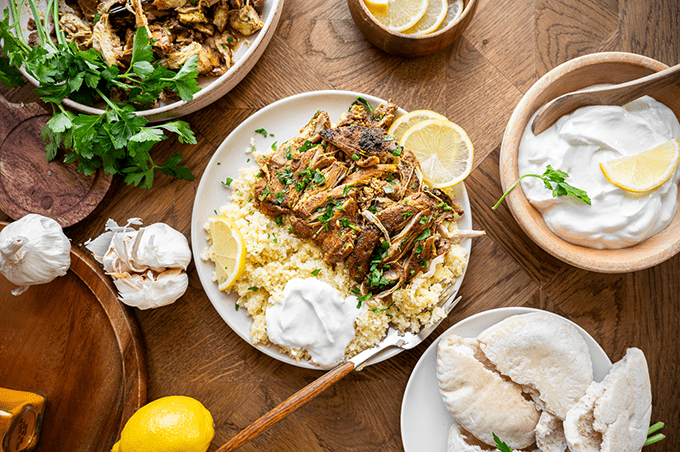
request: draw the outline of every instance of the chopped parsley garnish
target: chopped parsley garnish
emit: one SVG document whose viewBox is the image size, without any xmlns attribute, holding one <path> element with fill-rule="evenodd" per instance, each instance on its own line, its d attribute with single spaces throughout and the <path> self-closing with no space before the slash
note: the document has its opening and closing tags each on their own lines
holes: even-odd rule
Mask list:
<svg viewBox="0 0 680 452">
<path fill-rule="evenodd" d="M 235 311 L 238 311 L 239 309 L 239 304 L 237 303 L 235 303 Z"/>
<path fill-rule="evenodd" d="M 416 247 L 415 252 L 418 254 L 422 253 L 423 249 L 422 244 L 420 244 Z"/>
<path fill-rule="evenodd" d="M 347 196 L 350 189 L 355 188 L 353 185 L 347 185 L 343 187 L 343 192 L 342 196 L 345 197 Z"/>
<path fill-rule="evenodd" d="M 258 287 L 256 286 L 251 286 L 253 287 L 249 287 L 248 290 L 255 291 L 259 290 L 258 289 Z"/>
<path fill-rule="evenodd" d="M 394 137 L 393 136 L 388 134 L 384 139 L 384 141 L 393 141 L 394 139 Z"/>
<path fill-rule="evenodd" d="M 402 216 L 404 220 L 413 215 L 413 212 L 404 212 L 403 211 Z"/>
<path fill-rule="evenodd" d="M 268 137 L 269 133 L 263 128 L 261 128 L 256 130 L 255 129 L 255 133 L 257 133 L 263 135 L 265 138 Z"/>
<path fill-rule="evenodd" d="M 292 160 L 293 156 L 292 158 L 291 149 L 290 151 L 291 147 L 289 145 L 286 151 L 286 157 L 288 160 Z"/>
<path fill-rule="evenodd" d="M 299 153 L 303 153 L 312 148 L 318 146 L 318 143 L 312 143 L 311 141 L 307 140 L 306 140 L 300 148 L 299 151 Z"/>
<path fill-rule="evenodd" d="M 366 107 L 370 112 L 373 112 L 374 110 L 366 100 L 360 96 L 357 96 L 355 101 L 350 105 L 350 109 L 347 111 L 351 110 L 351 107 L 355 105 L 362 105 Z"/>
<path fill-rule="evenodd" d="M 383 312 L 389 310 L 394 304 L 394 300 L 390 305 L 384 308 L 376 308 L 370 309 L 371 311 L 376 313 Z"/>
<path fill-rule="evenodd" d="M 339 219 L 340 223 L 343 227 L 350 227 L 351 224 L 349 219 L 345 217 Z"/>
<path fill-rule="evenodd" d="M 356 161 L 357 161 L 361 158 L 355 153 L 354 152 L 351 156 L 352 159 Z"/>
<path fill-rule="evenodd" d="M 426 228 L 416 239 L 416 241 L 424 240 L 425 239 L 431 236 L 431 232 L 430 228 Z"/>
<path fill-rule="evenodd" d="M 424 217 L 421 218 L 419 222 L 420 222 L 421 225 L 426 223 L 428 220 L 428 218 L 424 216 Z"/>
<path fill-rule="evenodd" d="M 357 309 L 361 308 L 362 302 L 368 299 L 373 295 L 370 292 L 366 294 L 357 298 L 358 303 L 356 307 L 357 307 Z"/>
<path fill-rule="evenodd" d="M 394 193 L 395 190 L 394 187 L 388 185 L 388 186 L 383 187 L 385 193 L 387 194 Z"/>
<path fill-rule="evenodd" d="M 275 218 L 275 222 L 277 225 L 278 226 L 282 226 L 283 221 L 283 217 L 281 216 Z"/>
<path fill-rule="evenodd" d="M 392 150 L 392 154 L 395 156 L 399 156 L 401 155 L 403 151 L 403 147 L 401 146 L 397 146 L 393 152 Z"/>
<path fill-rule="evenodd" d="M 222 182 L 222 184 L 228 187 L 230 187 L 230 186 L 233 181 L 233 179 L 229 177 L 227 177 L 225 181 Z"/>
<path fill-rule="evenodd" d="M 314 276 L 316 276 L 321 272 L 321 268 L 318 268 L 314 270 L 310 273 Z"/>
<path fill-rule="evenodd" d="M 271 148 L 272 150 L 276 150 L 277 141 L 276 143 L 276 141 L 272 143 Z"/>
</svg>

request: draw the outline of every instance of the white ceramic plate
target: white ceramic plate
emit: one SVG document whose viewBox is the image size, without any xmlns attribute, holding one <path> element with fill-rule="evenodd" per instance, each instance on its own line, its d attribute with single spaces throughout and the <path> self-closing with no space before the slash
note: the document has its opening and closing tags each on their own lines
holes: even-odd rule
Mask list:
<svg viewBox="0 0 680 452">
<path fill-rule="evenodd" d="M 446 452 L 448 432 L 453 422 L 453 418 L 444 405 L 439 392 L 436 374 L 436 363 L 437 347 L 441 338 L 449 334 L 455 334 L 462 337 L 475 337 L 487 328 L 510 316 L 532 312 L 545 312 L 549 314 L 556 315 L 548 312 L 529 308 L 518 307 L 514 308 L 503 308 L 482 312 L 467 318 L 451 327 L 432 343 L 418 361 L 409 379 L 402 402 L 401 419 L 401 435 L 405 452 Z M 593 365 L 594 380 L 601 381 L 613 365 L 604 351 L 588 333 L 575 323 L 571 322 L 583 337 L 589 349 Z"/>
<path fill-rule="evenodd" d="M 200 279 L 205 291 L 215 308 L 227 324 L 247 342 L 252 344 L 250 337 L 251 320 L 245 309 L 235 310 L 236 294 L 228 294 L 219 290 L 212 278 L 215 264 L 201 260 L 200 255 L 208 246 L 204 227 L 209 217 L 214 216 L 219 207 L 229 202 L 231 190 L 221 183 L 228 177 L 236 179 L 240 168 L 255 165 L 254 158 L 246 152 L 253 138 L 257 149 L 267 149 L 275 142 L 281 143 L 297 135 L 317 111 L 321 109 L 329 113 L 332 122 L 337 122 L 341 113 L 346 112 L 357 96 L 362 96 L 374 107 L 386 101 L 372 96 L 346 91 L 316 91 L 286 98 L 269 105 L 248 118 L 227 137 L 214 154 L 200 181 L 193 208 L 191 234 L 194 259 Z M 453 200 L 466 212 L 459 220 L 460 229 L 472 229 L 469 200 L 463 183 L 457 185 L 456 195 Z M 298 361 L 278 351 L 278 347 L 256 346 L 259 350 L 283 362 L 306 368 L 318 368 L 305 361 Z M 383 354 L 372 363 L 381 361 L 397 354 L 401 349 L 395 349 Z M 460 242 L 469 256 L 471 245 L 469 238 Z M 274 135 L 266 138 L 254 131 L 263 128 Z M 460 288 L 464 274 L 455 283 L 455 292 Z"/>
<path fill-rule="evenodd" d="M 138 112 L 138 116 L 144 116 L 151 122 L 157 122 L 177 118 L 194 112 L 214 102 L 231 90 L 241 81 L 254 66 L 261 56 L 271 39 L 278 24 L 283 7 L 284 0 L 266 0 L 262 7 L 261 16 L 264 27 L 253 35 L 245 38 L 245 42 L 234 54 L 234 65 L 224 74 L 218 77 L 199 77 L 199 85 L 201 89 L 190 102 L 179 101 L 151 109 Z M 29 32 L 27 27 L 28 21 L 32 16 L 28 3 L 24 1 L 20 13 L 20 21 L 24 35 L 28 38 Z M 73 109 L 90 114 L 102 114 L 102 110 L 84 105 L 65 98 L 64 104 Z M 46 0 L 36 0 L 39 12 L 44 13 L 47 4 Z M 5 8 L 9 8 L 9 0 L 0 0 L 0 18 Z M 21 71 L 31 83 L 37 86 L 37 81 L 28 75 L 21 67 Z"/>
</svg>

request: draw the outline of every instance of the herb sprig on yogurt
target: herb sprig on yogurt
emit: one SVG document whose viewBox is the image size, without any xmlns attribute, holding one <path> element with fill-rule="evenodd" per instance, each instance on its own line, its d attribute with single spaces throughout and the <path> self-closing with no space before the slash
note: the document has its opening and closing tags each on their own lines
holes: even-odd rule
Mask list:
<svg viewBox="0 0 680 452">
<path fill-rule="evenodd" d="M 493 211 L 500 205 L 505 198 L 519 183 L 523 179 L 527 177 L 535 177 L 541 179 L 547 189 L 552 191 L 553 197 L 570 195 L 584 202 L 591 206 L 591 200 L 585 191 L 568 184 L 565 180 L 568 176 L 567 172 L 553 169 L 549 164 L 542 175 L 534 174 L 526 174 L 520 177 L 502 196 L 492 208 Z"/>
</svg>

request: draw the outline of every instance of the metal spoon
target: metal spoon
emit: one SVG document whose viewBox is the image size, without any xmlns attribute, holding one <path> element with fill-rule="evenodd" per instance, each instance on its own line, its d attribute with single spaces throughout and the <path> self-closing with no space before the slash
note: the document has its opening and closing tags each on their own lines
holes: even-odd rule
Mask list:
<svg viewBox="0 0 680 452">
<path fill-rule="evenodd" d="M 446 314 L 442 319 L 430 326 L 423 328 L 417 333 L 406 332 L 402 334 L 391 326 L 386 337 L 380 344 L 375 347 L 362 352 L 345 362 L 337 366 L 290 397 L 273 409 L 252 423 L 215 452 L 227 452 L 232 451 L 244 444 L 311 400 L 355 369 L 359 370 L 369 359 L 389 347 L 398 347 L 404 349 L 410 349 L 418 345 L 430 335 L 458 303 L 462 297 L 454 298 L 456 294 L 452 285 L 440 295 L 441 305 Z"/>
<path fill-rule="evenodd" d="M 662 71 L 631 81 L 611 86 L 584 91 L 579 91 L 565 94 L 549 102 L 540 108 L 532 123 L 532 132 L 537 135 L 545 130 L 557 121 L 562 116 L 569 113 L 582 106 L 601 105 L 623 105 L 643 95 L 652 93 L 666 87 L 680 82 L 680 63 Z"/>
</svg>

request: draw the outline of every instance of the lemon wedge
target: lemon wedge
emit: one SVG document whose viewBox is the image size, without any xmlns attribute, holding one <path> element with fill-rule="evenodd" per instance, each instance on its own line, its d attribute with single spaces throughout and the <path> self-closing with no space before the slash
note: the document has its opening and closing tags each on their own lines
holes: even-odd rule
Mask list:
<svg viewBox="0 0 680 452">
<path fill-rule="evenodd" d="M 459 126 L 447 120 L 432 119 L 420 122 L 408 129 L 400 140 L 399 144 L 412 151 L 419 161 L 425 182 L 435 188 L 445 188 L 450 187 L 460 182 L 471 172 L 473 159 L 473 145 L 465 131 Z"/>
<path fill-rule="evenodd" d="M 246 250 L 245 241 L 239 229 L 226 217 L 219 216 L 209 218 L 211 242 L 214 253 L 214 259 L 216 267 L 216 277 L 219 290 L 226 290 L 230 288 L 243 272 L 245 266 Z"/>
<path fill-rule="evenodd" d="M 448 0 L 430 0 L 428 8 L 422 18 L 412 27 L 402 32 L 405 34 L 409 34 L 422 35 L 431 33 L 440 27 L 447 15 L 449 5 L 448 4 Z"/>
<path fill-rule="evenodd" d="M 396 32 L 401 32 L 410 28 L 416 24 L 424 15 L 429 7 L 429 0 L 388 0 L 386 9 L 378 8 L 374 8 L 367 2 L 367 7 L 373 16 L 382 24 Z"/>
<path fill-rule="evenodd" d="M 388 130 L 388 134 L 390 135 L 398 142 L 409 128 L 420 122 L 431 119 L 448 120 L 445 116 L 430 110 L 416 110 L 403 115 L 396 119 Z"/>
<path fill-rule="evenodd" d="M 388 0 L 364 0 L 364 1 L 370 13 L 374 15 L 378 14 L 387 14 L 388 8 Z"/>
<path fill-rule="evenodd" d="M 655 189 L 667 181 L 675 171 L 680 160 L 680 143 L 676 138 L 658 146 L 637 154 L 599 163 L 600 167 L 607 180 L 616 186 L 629 192 L 640 193 Z"/>
</svg>

